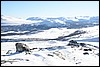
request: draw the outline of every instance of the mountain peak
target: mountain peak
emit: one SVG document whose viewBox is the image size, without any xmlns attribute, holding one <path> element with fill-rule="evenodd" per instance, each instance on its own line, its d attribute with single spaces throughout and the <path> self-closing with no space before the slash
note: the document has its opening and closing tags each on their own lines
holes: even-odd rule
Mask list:
<svg viewBox="0 0 100 67">
<path fill-rule="evenodd" d="M 1 23 L 10 24 L 29 24 L 36 25 L 40 25 L 44 26 L 45 24 L 45 26 L 54 27 L 69 27 L 73 25 L 74 25 L 74 27 L 80 26 L 79 27 L 83 25 L 83 24 L 86 25 L 87 23 L 87 26 L 90 25 L 98 24 L 97 25 L 99 24 L 99 16 L 91 16 L 93 17 L 87 16 L 82 16 L 68 17 L 49 17 L 45 18 L 39 17 L 30 17 L 25 20 L 25 19 L 16 18 L 14 17 L 1 15 Z"/>
</svg>

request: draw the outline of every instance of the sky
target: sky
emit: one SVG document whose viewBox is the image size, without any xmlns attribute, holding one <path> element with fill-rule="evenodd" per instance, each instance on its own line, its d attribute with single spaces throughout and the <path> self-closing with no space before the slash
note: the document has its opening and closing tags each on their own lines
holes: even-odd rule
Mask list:
<svg viewBox="0 0 100 67">
<path fill-rule="evenodd" d="M 1 1 L 1 15 L 12 16 L 17 18 L 21 18 L 36 17 L 63 17 L 78 16 L 99 16 L 99 1 Z"/>
</svg>

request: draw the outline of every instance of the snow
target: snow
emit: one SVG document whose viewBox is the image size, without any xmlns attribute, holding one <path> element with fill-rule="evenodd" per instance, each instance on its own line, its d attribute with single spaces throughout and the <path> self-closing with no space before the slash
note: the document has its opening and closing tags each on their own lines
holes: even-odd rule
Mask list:
<svg viewBox="0 0 100 67">
<path fill-rule="evenodd" d="M 16 32 L 14 31 L 10 31 L 8 32 L 4 32 L 0 33 L 3 34 L 14 33 L 21 33 L 30 32 L 28 31 L 20 31 Z"/>
<path fill-rule="evenodd" d="M 65 19 L 75 21 L 79 21 L 77 18 L 73 17 L 68 17 Z"/>
<path fill-rule="evenodd" d="M 68 48 L 66 49 L 58 50 L 59 53 L 60 51 L 62 54 L 60 57 L 53 53 L 56 52 L 58 52 L 56 51 L 52 51 L 52 52 L 44 50 L 45 51 L 33 51 L 31 55 L 25 55 L 25 54 L 24 52 L 19 54 L 17 54 L 10 56 L 1 56 L 1 60 L 11 60 L 15 59 L 16 62 L 13 62 L 12 64 L 8 62 L 5 63 L 0 66 L 99 66 L 99 57 L 94 55 L 93 54 L 93 53 L 89 55 L 85 55 L 81 54 L 84 52 L 82 51 L 80 51 L 76 48 L 72 50 L 72 48 L 65 46 Z M 64 61 L 62 58 L 62 57 L 66 59 Z M 8 48 L 12 50 L 14 49 Z M 3 43 L 2 45 L 4 45 Z M 13 43 L 12 45 L 14 45 Z M 3 51 L 2 49 L 1 51 Z"/>
<path fill-rule="evenodd" d="M 67 24 L 65 22 L 57 19 L 55 21 L 62 24 Z"/>
<path fill-rule="evenodd" d="M 69 37 L 68 38 L 70 39 L 67 41 L 59 41 L 55 40 L 41 41 L 29 41 L 31 42 L 24 41 L 20 41 L 19 43 L 24 43 L 29 46 L 30 49 L 34 48 L 38 48 L 31 51 L 33 52 L 30 54 L 26 54 L 25 52 L 19 53 L 16 52 L 16 48 L 15 45 L 17 42 L 1 42 L 1 59 L 2 63 L 1 66 L 99 66 L 99 56 L 97 54 L 99 53 L 99 49 L 92 46 L 95 46 L 99 47 L 99 42 L 91 42 L 85 41 L 82 39 L 86 39 L 88 40 L 90 38 L 99 38 L 99 26 L 95 26 L 93 27 L 84 28 L 76 29 L 59 28 L 52 28 L 48 30 L 43 30 L 43 32 L 35 33 L 37 34 L 21 35 L 4 36 L 1 36 L 1 39 L 10 39 L 33 38 L 34 38 L 51 39 L 60 37 L 61 36 L 66 36 L 73 33 L 74 32 L 78 30 L 86 31 L 86 33 L 82 34 Z M 76 41 L 79 43 L 84 43 L 93 45 L 91 46 L 87 45 L 87 47 L 83 47 L 79 46 L 80 47 L 74 47 L 72 48 L 71 46 L 67 46 L 67 45 L 69 42 L 69 40 L 83 40 L 84 41 Z M 1 33 L 3 34 L 10 33 L 21 33 L 19 32 L 10 31 L 8 32 L 3 33 L 5 32 Z M 90 48 L 93 50 L 91 51 L 85 51 L 83 50 L 88 48 Z M 84 53 L 87 52 L 89 53 L 89 55 L 85 55 L 82 53 Z M 62 46 L 62 48 L 58 48 L 58 46 Z M 10 51 L 10 54 L 7 54 L 8 51 Z M 26 32 L 28 31 L 23 31 Z M 7 62 L 2 62 L 5 61 Z M 46 49 L 47 48 L 49 49 Z"/>
<path fill-rule="evenodd" d="M 25 35 L 21 35 L 7 36 L 1 36 L 1 38 L 8 38 L 8 39 L 12 38 L 16 39 L 14 38 L 44 38 L 42 39 L 48 38 L 52 38 L 50 39 L 54 38 L 58 38 L 56 37 L 64 35 L 69 34 L 75 31 L 75 29 L 69 29 L 63 28 L 59 29 L 55 28 L 52 28 L 48 30 L 45 30 L 42 32 L 35 34 Z"/>
<path fill-rule="evenodd" d="M 51 17 L 51 19 L 47 19 L 47 18 L 50 18 L 50 17 L 33 17 L 33 18 L 41 18 L 37 20 L 37 19 L 36 20 L 34 19 L 32 20 L 32 19 L 29 20 L 26 20 L 27 19 L 15 18 L 15 17 L 11 17 L 11 16 L 4 16 L 4 15 L 1 15 L 1 20 L 2 22 L 1 23 L 5 23 L 1 25 L 21 25 L 21 24 L 35 24 L 35 25 L 44 25 L 44 24 L 48 26 L 55 26 L 57 23 L 58 25 L 61 24 L 61 25 L 63 24 L 63 25 L 66 25 L 66 22 L 74 22 L 75 21 L 75 22 L 83 22 L 83 21 L 85 22 L 88 21 L 88 22 L 91 22 L 91 21 L 94 22 L 94 21 L 98 20 L 98 16 L 97 17 L 94 16 L 94 17 L 91 16 L 91 17 L 90 16 L 76 16 L 76 17 L 67 17 L 66 18 L 62 20 L 62 18 L 59 17 L 57 18 L 56 16 L 56 20 L 55 17 Z M 29 17 L 29 18 L 32 18 L 32 17 Z M 97 24 L 96 22 L 95 24 Z M 91 18 L 93 18 L 91 19 Z M 43 19 L 41 20 L 41 19 Z M 65 20 L 66 19 L 66 20 Z"/>
<path fill-rule="evenodd" d="M 90 16 L 77 16 L 78 19 L 82 19 L 89 20 L 90 18 Z M 91 17 L 92 17 L 92 16 L 91 15 Z"/>
<path fill-rule="evenodd" d="M 88 28 L 81 28 L 82 29 L 52 28 L 48 30 L 44 30 L 43 32 L 40 32 L 36 34 L 30 34 L 30 35 L 13 35 L 13 36 L 1 36 L 1 38 L 16 39 L 16 38 L 18 39 L 18 38 L 43 38 L 43 39 L 46 39 L 47 38 L 47 39 L 53 39 L 53 38 L 56 38 L 60 36 L 65 36 L 65 35 L 68 35 L 78 30 L 86 31 L 86 33 L 85 34 L 78 35 L 70 37 L 71 39 L 74 39 L 74 40 L 82 40 L 82 39 L 87 39 L 87 38 L 90 39 L 90 38 L 96 38 L 96 37 L 99 37 L 99 26 L 89 27 Z M 78 36 L 81 36 L 79 38 L 77 38 Z M 73 38 L 74 37 L 74 38 Z M 76 38 L 75 38 L 76 37 Z"/>
<path fill-rule="evenodd" d="M 98 38 L 99 36 L 99 26 L 93 26 L 95 27 L 82 28 L 83 29 L 79 29 L 87 32 L 85 34 L 81 34 L 80 38 L 76 39 L 78 38 L 74 38 L 74 40 L 80 40 L 87 39 Z"/>
<path fill-rule="evenodd" d="M 67 17 L 66 16 L 67 20 L 78 21 L 80 20 L 78 19 L 90 20 L 90 18 L 93 16 L 75 16 L 77 17 L 72 16 L 71 17 Z"/>
<path fill-rule="evenodd" d="M 83 52 L 85 51 L 79 50 L 81 48 L 71 48 L 70 46 L 66 46 L 67 42 L 61 42 L 57 41 L 56 44 L 50 44 L 51 43 L 47 42 L 46 43 L 45 42 L 38 44 L 40 43 L 36 42 L 32 41 L 34 42 L 20 42 L 23 43 L 27 44 L 30 47 L 38 47 L 36 48 L 42 47 L 40 48 L 49 47 L 50 47 L 50 45 L 53 47 L 53 45 L 58 46 L 58 44 L 63 46 L 67 49 L 60 49 L 52 50 L 50 51 L 45 49 L 40 51 L 38 49 L 34 50 L 33 50 L 31 54 L 27 54 L 26 56 L 25 52 L 9 56 L 1 56 L 1 60 L 10 60 L 8 61 L 12 60 L 16 62 L 12 62 L 12 64 L 9 62 L 7 62 L 1 65 L 2 66 L 98 66 L 99 64 L 99 57 L 95 55 L 94 56 L 94 52 L 93 54 L 92 51 L 90 55 L 83 55 Z M 5 55 L 8 50 L 12 50 L 12 53 L 16 52 L 15 51 L 15 43 L 17 42 L 7 42 L 5 43 L 1 43 L 2 47 L 1 45 L 1 55 Z M 42 45 L 45 44 L 44 46 Z M 90 43 L 89 41 L 88 43 Z M 95 49 L 94 51 L 96 51 Z M 97 43 L 96 44 L 97 46 Z M 6 47 L 7 46 L 9 47 Z"/>
<path fill-rule="evenodd" d="M 2 19 L 6 19 L 1 21 L 3 22 L 0 23 L 7 23 L 4 25 L 17 25 L 26 24 L 30 24 L 40 22 L 42 21 L 38 21 L 34 20 L 34 21 L 22 19 L 21 18 L 17 18 L 9 16 L 1 16 Z"/>
</svg>

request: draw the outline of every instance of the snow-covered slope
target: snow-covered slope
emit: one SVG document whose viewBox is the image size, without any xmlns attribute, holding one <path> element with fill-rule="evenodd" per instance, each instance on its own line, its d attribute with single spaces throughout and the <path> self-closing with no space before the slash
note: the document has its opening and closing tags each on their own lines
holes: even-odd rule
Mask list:
<svg viewBox="0 0 100 67">
<path fill-rule="evenodd" d="M 89 49 L 85 47 L 73 47 L 73 48 L 69 46 L 65 46 L 69 43 L 68 42 L 64 42 L 54 41 L 55 42 L 49 41 L 37 41 L 39 42 L 35 41 L 31 41 L 33 42 L 20 42 L 23 43 L 27 44 L 30 48 L 39 48 L 31 51 L 33 52 L 31 54 L 27 54 L 24 52 L 20 53 L 16 53 L 16 49 L 15 46 L 16 42 L 11 42 L 1 43 L 2 47 L 1 45 L 1 66 L 99 66 L 99 56 L 95 54 L 98 54 L 99 50 L 99 49 L 94 48 L 94 50 L 92 47 L 92 51 L 84 51 L 84 49 Z M 99 43 L 91 43 L 93 45 L 99 45 Z M 85 55 L 84 54 L 84 53 L 89 53 Z M 90 42 L 88 42 L 89 45 Z M 39 49 L 40 48 L 42 49 Z"/>
<path fill-rule="evenodd" d="M 38 21 L 32 21 L 19 18 L 11 17 L 12 16 L 7 16 L 1 15 L 1 24 L 10 25 L 18 25 L 25 24 L 29 24 L 37 22 L 40 22 Z"/>
<path fill-rule="evenodd" d="M 38 17 L 30 17 L 26 19 L 22 19 L 8 16 L 1 15 L 1 23 L 3 24 L 7 24 L 11 25 L 15 24 L 19 25 L 17 24 L 30 24 L 34 26 L 34 25 L 38 25 L 36 26 L 41 25 L 39 26 L 43 25 L 41 26 L 55 27 L 71 27 L 69 26 L 73 27 L 70 25 L 74 24 L 76 27 L 78 25 L 79 26 L 83 24 L 84 25 L 89 25 L 93 24 L 91 25 L 95 24 L 99 24 L 99 16 L 91 16 L 93 17 L 87 16 L 83 16 L 69 17 L 60 17 L 54 18 L 44 17 L 46 18 Z M 76 22 L 78 23 L 75 23 Z"/>
<path fill-rule="evenodd" d="M 49 21 L 53 21 L 52 22 L 56 20 L 62 21 L 65 22 L 73 21 L 74 23 L 74 21 L 81 22 L 85 22 L 83 21 L 90 22 L 91 21 L 92 23 L 94 19 L 94 23 L 95 22 L 99 20 L 99 16 L 77 16 L 75 17 L 62 17 L 52 18 L 48 18 L 48 17 L 44 19 L 43 18 L 35 17 L 30 17 L 25 20 L 32 20 L 30 21 L 36 20 L 40 20 L 45 21 L 45 20 Z"/>
<path fill-rule="evenodd" d="M 1 40 L 6 40 L 3 42 L 1 42 L 1 66 L 99 66 L 99 41 L 94 41 L 93 37 L 99 39 L 99 26 L 94 26 L 92 27 L 82 28 L 76 29 L 58 28 L 52 28 L 47 30 L 43 30 L 40 32 L 33 34 L 32 34 L 28 31 L 8 31 L 0 33 L 2 34 L 6 34 L 5 36 L 1 36 Z M 31 50 L 31 54 L 26 54 L 26 52 L 21 52 L 23 53 L 16 52 L 16 49 L 15 44 L 17 43 L 23 43 L 29 46 L 30 49 L 34 48 L 38 48 L 37 49 Z M 70 40 L 75 40 L 79 43 L 81 43 L 85 44 L 85 47 L 81 46 L 77 47 L 73 46 L 68 46 Z M 23 34 L 26 33 L 28 32 L 31 34 Z M 92 39 L 90 42 L 88 39 Z M 89 51 L 85 51 L 88 49 L 90 49 Z M 8 34 L 12 34 L 13 35 L 8 35 Z M 86 39 L 87 39 L 87 40 L 83 40 Z M 18 35 L 15 35 L 16 34 Z M 23 35 L 20 35 L 21 34 Z"/>
<path fill-rule="evenodd" d="M 95 38 L 99 38 L 99 26 L 93 26 L 95 27 L 82 28 L 78 30 L 81 31 L 85 31 L 87 33 L 76 35 L 77 36 L 72 36 L 72 39 L 77 40 L 90 39 Z M 98 39 L 98 41 L 99 41 L 99 40 Z"/>
<path fill-rule="evenodd" d="M 99 36 L 99 26 L 93 26 L 95 27 L 82 28 L 78 29 L 74 29 L 60 28 L 52 28 L 48 30 L 45 30 L 36 34 L 24 35 L 19 35 L 5 36 L 1 36 L 2 39 L 26 39 L 31 38 L 29 39 L 34 38 L 47 39 L 59 39 L 57 38 L 68 40 L 66 39 L 71 40 L 71 39 L 78 40 L 87 39 L 98 38 Z M 85 32 L 86 33 L 81 33 L 81 32 Z M 6 33 L 2 33 L 0 34 L 4 34 Z"/>
</svg>

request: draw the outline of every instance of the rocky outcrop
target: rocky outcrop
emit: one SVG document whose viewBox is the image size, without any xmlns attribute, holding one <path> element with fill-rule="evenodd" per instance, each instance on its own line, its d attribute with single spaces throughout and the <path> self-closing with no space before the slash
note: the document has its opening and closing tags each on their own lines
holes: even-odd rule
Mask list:
<svg viewBox="0 0 100 67">
<path fill-rule="evenodd" d="M 17 43 L 15 44 L 16 48 L 16 52 L 20 52 L 24 51 L 29 52 L 30 50 L 30 49 L 26 44 L 22 43 Z"/>
<path fill-rule="evenodd" d="M 74 40 L 70 40 L 68 44 L 67 45 L 67 46 L 71 46 L 80 47 L 78 46 L 86 47 L 87 44 L 83 43 L 76 43 L 78 42 Z"/>
<path fill-rule="evenodd" d="M 92 51 L 92 49 L 88 48 L 90 49 L 84 49 L 84 51 Z"/>
<path fill-rule="evenodd" d="M 82 47 L 86 45 L 85 43 L 79 43 L 81 47 L 82 45 Z"/>
<path fill-rule="evenodd" d="M 89 55 L 89 53 L 87 52 L 82 53 L 85 55 Z"/>
<path fill-rule="evenodd" d="M 67 44 L 67 46 L 72 46 L 75 47 L 73 46 L 79 47 L 79 44 L 76 42 L 78 41 L 72 40 L 68 42 L 70 43 Z"/>
</svg>

